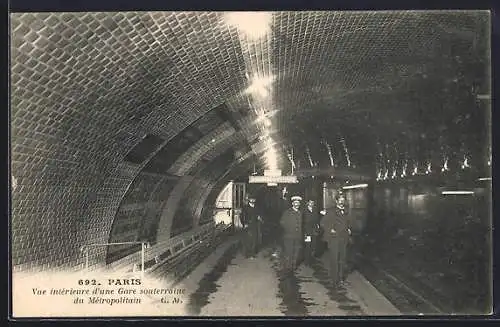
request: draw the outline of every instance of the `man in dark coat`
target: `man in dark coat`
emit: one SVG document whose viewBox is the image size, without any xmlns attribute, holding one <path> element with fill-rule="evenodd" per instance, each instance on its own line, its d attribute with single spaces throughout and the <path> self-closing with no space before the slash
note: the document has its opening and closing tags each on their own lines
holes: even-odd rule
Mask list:
<svg viewBox="0 0 500 327">
<path fill-rule="evenodd" d="M 292 196 L 291 199 L 292 203 L 292 207 L 285 210 L 282 215 L 280 222 L 282 233 L 282 268 L 286 271 L 294 271 L 298 265 L 302 248 L 304 238 L 303 229 L 303 214 L 300 208 L 302 198 L 299 196 Z"/>
<path fill-rule="evenodd" d="M 255 198 L 249 198 L 248 205 L 243 208 L 243 223 L 245 231 L 244 236 L 244 241 L 243 243 L 245 256 L 252 258 L 258 253 L 259 239 L 259 234 L 258 236 L 259 228 L 258 224 L 262 221 L 260 216 L 255 205 L 256 201 Z"/>
<path fill-rule="evenodd" d="M 311 264 L 316 251 L 317 242 L 317 238 L 319 231 L 320 215 L 324 213 L 323 211 L 319 212 L 318 211 L 314 200 L 311 199 L 307 201 L 307 204 L 303 214 L 305 239 L 304 240 L 304 259 L 306 263 Z"/>
<path fill-rule="evenodd" d="M 341 189 L 339 190 L 335 200 L 335 207 L 327 211 L 320 224 L 324 231 L 323 239 L 328 243 L 328 265 L 329 275 L 334 285 L 338 286 L 342 284 L 345 278 L 346 258 L 346 253 L 350 235 L 351 233 L 345 203 L 345 197 Z"/>
</svg>

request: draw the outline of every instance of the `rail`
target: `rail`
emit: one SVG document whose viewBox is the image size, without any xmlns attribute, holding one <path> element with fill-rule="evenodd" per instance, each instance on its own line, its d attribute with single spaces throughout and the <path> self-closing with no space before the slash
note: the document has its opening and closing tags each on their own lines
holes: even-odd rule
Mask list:
<svg viewBox="0 0 500 327">
<path fill-rule="evenodd" d="M 93 247 L 105 247 L 115 245 L 124 245 L 141 244 L 140 263 L 137 263 L 137 252 L 134 253 L 124 258 L 107 265 L 108 269 L 117 270 L 124 270 L 130 272 L 140 270 L 142 276 L 152 271 L 157 267 L 174 258 L 185 253 L 189 252 L 189 249 L 194 248 L 203 243 L 208 243 L 219 234 L 230 229 L 231 225 L 220 224 L 222 225 L 206 224 L 196 229 L 167 240 L 161 241 L 154 244 L 144 241 L 117 242 L 111 243 L 102 243 L 90 244 L 82 246 L 81 250 L 85 255 L 85 269 L 89 270 L 89 250 Z"/>
<path fill-rule="evenodd" d="M 150 243 L 149 242 L 141 241 L 132 241 L 128 242 L 123 242 L 103 243 L 99 243 L 83 245 L 80 249 L 81 251 L 85 253 L 85 269 L 88 270 L 89 268 L 89 248 L 92 247 L 105 247 L 113 245 L 128 245 L 141 244 L 141 277 L 144 277 L 144 269 L 145 253 L 145 249 L 150 247 Z"/>
<path fill-rule="evenodd" d="M 156 257 L 152 259 L 145 263 L 146 267 L 145 268 L 146 272 L 153 272 L 159 267 L 163 265 L 169 261 L 174 260 L 184 254 L 188 254 L 192 252 L 198 246 L 204 242 L 202 241 L 208 241 L 205 243 L 211 243 L 219 235 L 229 230 L 232 227 L 229 225 L 215 225 L 213 231 L 207 231 L 195 234 L 188 238 L 184 239 L 182 243 L 176 243 L 177 245 L 169 248 L 163 253 L 162 257 Z"/>
</svg>

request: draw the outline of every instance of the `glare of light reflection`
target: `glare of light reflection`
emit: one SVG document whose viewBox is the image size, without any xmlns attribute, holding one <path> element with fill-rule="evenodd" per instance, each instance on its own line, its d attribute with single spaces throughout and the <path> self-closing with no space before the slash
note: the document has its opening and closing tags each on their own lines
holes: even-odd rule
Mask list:
<svg viewBox="0 0 500 327">
<path fill-rule="evenodd" d="M 270 127 L 272 124 L 270 119 L 266 118 L 264 121 L 264 125 L 267 127 Z"/>
<path fill-rule="evenodd" d="M 265 154 L 265 160 L 267 164 L 268 169 L 272 170 L 276 170 L 277 168 L 277 157 L 274 148 L 271 148 L 267 150 Z"/>
<path fill-rule="evenodd" d="M 309 148 L 307 146 L 306 151 L 308 158 L 308 160 L 310 164 L 311 167 L 314 167 L 314 165 L 310 152 Z"/>
<path fill-rule="evenodd" d="M 330 163 L 333 168 L 334 165 L 334 161 L 331 148 L 330 144 L 327 142 L 325 142 L 326 147 L 328 152 Z"/>
<path fill-rule="evenodd" d="M 426 172 L 426 174 L 430 174 L 432 171 L 432 166 L 431 162 L 428 162 Z"/>
<path fill-rule="evenodd" d="M 270 135 L 269 131 L 266 129 L 264 129 L 263 132 L 263 137 L 268 138 Z"/>
<path fill-rule="evenodd" d="M 367 188 L 368 186 L 368 184 L 355 184 L 357 185 L 344 186 L 343 189 L 350 189 Z"/>
<path fill-rule="evenodd" d="M 469 168 L 470 166 L 468 162 L 468 158 L 465 156 L 464 155 L 464 160 L 461 167 L 462 169 Z"/>
<path fill-rule="evenodd" d="M 278 112 L 278 110 L 267 111 L 264 109 L 257 111 L 257 117 L 256 122 L 264 121 L 269 120 L 269 118 Z"/>
<path fill-rule="evenodd" d="M 403 167 L 403 170 L 401 175 L 402 179 L 404 177 L 406 177 L 407 173 L 406 174 L 407 168 L 407 166 L 408 164 L 406 160 Z"/>
<path fill-rule="evenodd" d="M 425 204 L 425 202 L 427 195 L 425 194 L 411 194 L 409 195 L 408 196 L 408 200 L 409 204 L 414 208 L 412 209 L 422 210 Z"/>
<path fill-rule="evenodd" d="M 482 181 L 488 181 L 493 179 L 490 177 L 482 177 L 484 178 L 480 178 L 477 180 Z"/>
<path fill-rule="evenodd" d="M 443 165 L 441 172 L 442 170 L 442 172 L 447 171 L 449 170 L 448 165 L 448 158 L 446 158 Z"/>
<path fill-rule="evenodd" d="M 413 170 L 412 175 L 414 175 L 418 174 L 418 167 L 419 166 L 415 165 Z"/>
<path fill-rule="evenodd" d="M 378 181 L 382 179 L 382 172 L 380 169 L 377 174 L 377 176 L 376 180 Z"/>
<path fill-rule="evenodd" d="M 472 191 L 442 191 L 441 194 L 446 195 L 467 195 L 474 194 L 474 192 Z"/>
<path fill-rule="evenodd" d="M 268 12 L 233 12 L 225 14 L 225 19 L 228 24 L 236 27 L 242 32 L 250 39 L 258 39 L 267 35 L 270 31 L 272 19 L 272 13 Z"/>
<path fill-rule="evenodd" d="M 264 110 L 260 110 L 257 114 L 257 122 L 265 120 L 267 117 Z"/>
<path fill-rule="evenodd" d="M 388 178 L 388 168 L 385 172 L 384 176 L 384 180 L 387 180 Z"/>
<path fill-rule="evenodd" d="M 274 80 L 274 76 L 255 76 L 252 80 L 251 84 L 250 85 L 245 91 L 245 93 L 263 97 L 267 97 L 269 94 L 269 92 L 268 88 Z"/>
<path fill-rule="evenodd" d="M 395 169 L 392 174 L 392 178 L 391 176 L 392 179 L 396 178 L 396 175 L 397 173 Z"/>
<path fill-rule="evenodd" d="M 275 144 L 274 140 L 270 139 L 272 138 L 268 138 L 265 140 L 266 148 L 267 149 L 273 147 Z"/>
<path fill-rule="evenodd" d="M 347 146 L 344 138 L 342 138 L 341 141 L 341 143 L 343 147 L 345 154 L 347 162 L 347 166 L 350 167 L 351 167 L 351 163 L 349 154 Z"/>
</svg>

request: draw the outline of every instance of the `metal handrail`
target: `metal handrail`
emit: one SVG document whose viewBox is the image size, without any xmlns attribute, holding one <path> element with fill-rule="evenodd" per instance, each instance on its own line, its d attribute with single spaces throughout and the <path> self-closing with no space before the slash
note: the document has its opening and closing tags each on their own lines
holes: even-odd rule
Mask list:
<svg viewBox="0 0 500 327">
<path fill-rule="evenodd" d="M 144 269 L 145 253 L 145 249 L 150 247 L 150 243 L 149 242 L 141 241 L 132 241 L 130 242 L 123 242 L 105 243 L 101 243 L 89 244 L 81 246 L 80 250 L 85 253 L 85 269 L 88 270 L 89 266 L 89 251 L 88 251 L 90 247 L 106 246 L 115 245 L 125 245 L 130 244 L 128 245 L 137 244 L 141 244 L 141 276 L 143 279 L 144 275 Z"/>
</svg>

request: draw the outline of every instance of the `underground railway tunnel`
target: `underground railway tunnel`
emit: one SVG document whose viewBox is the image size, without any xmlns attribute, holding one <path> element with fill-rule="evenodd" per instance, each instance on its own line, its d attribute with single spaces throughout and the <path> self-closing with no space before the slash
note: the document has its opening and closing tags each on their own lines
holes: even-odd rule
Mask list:
<svg viewBox="0 0 500 327">
<path fill-rule="evenodd" d="M 111 271 L 140 272 L 186 285 L 189 315 L 370 315 L 482 313 L 491 312 L 491 226 L 490 17 L 487 11 L 463 11 L 325 12 L 121 12 L 91 13 L 11 13 L 11 261 L 13 274 L 104 269 Z M 343 188 L 352 235 L 348 251 L 349 275 L 341 290 L 331 286 L 325 261 L 329 250 L 316 257 L 311 265 L 301 264 L 292 275 L 283 278 L 277 267 L 277 236 L 270 231 L 289 204 L 292 194 L 315 200 L 321 209 L 333 208 L 332 195 Z M 240 218 L 248 197 L 254 197 L 263 215 L 262 248 L 255 258 L 246 258 L 241 252 L 242 227 Z"/>
</svg>

